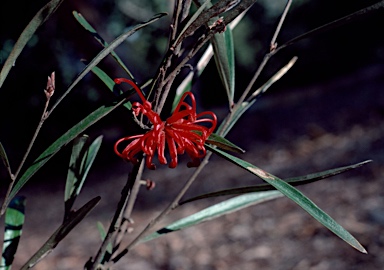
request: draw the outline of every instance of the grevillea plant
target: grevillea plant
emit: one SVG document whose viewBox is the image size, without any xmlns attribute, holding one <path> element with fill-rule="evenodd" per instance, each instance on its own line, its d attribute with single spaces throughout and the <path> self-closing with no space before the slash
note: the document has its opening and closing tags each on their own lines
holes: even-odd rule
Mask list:
<svg viewBox="0 0 384 270">
<path fill-rule="evenodd" d="M 172 14 L 160 13 L 140 24 L 130 25 L 129 29 L 108 44 L 79 12 L 73 11 L 74 18 L 88 32 L 92 34 L 101 45 L 100 52 L 83 69 L 64 92 L 57 90 L 54 81 L 61 77 L 53 72 L 49 77 L 45 91 L 46 101 L 42 116 L 25 154 L 16 170 L 12 168 L 5 149 L 9 151 L 13 147 L 0 145 L 0 155 L 9 176 L 8 188 L 3 200 L 1 215 L 5 214 L 6 229 L 1 269 L 10 269 L 17 247 L 24 221 L 25 198 L 17 196 L 20 190 L 42 166 L 68 143 L 73 142 L 72 154 L 70 158 L 64 198 L 65 209 L 63 221 L 55 232 L 21 269 L 29 269 L 56 247 L 59 243 L 97 204 L 101 198 L 97 196 L 75 211 L 73 207 L 102 142 L 102 134 L 90 143 L 88 136 L 83 134 L 89 127 L 120 106 L 127 107 L 126 112 L 142 130 L 138 134 L 115 139 L 114 152 L 125 161 L 130 170 L 126 185 L 116 194 L 120 199 L 107 230 L 98 225 L 103 239 L 97 252 L 89 248 L 90 255 L 84 259 L 84 268 L 88 270 L 110 269 L 136 245 L 255 204 L 285 196 L 293 201 L 348 244 L 366 254 L 364 247 L 347 231 L 294 186 L 310 183 L 361 166 L 369 161 L 295 178 L 282 179 L 242 159 L 241 155 L 244 151 L 234 143 L 224 138 L 239 119 L 271 85 L 287 73 L 296 61 L 296 56 L 279 70 L 258 89 L 254 89 L 254 85 L 270 58 L 286 47 L 316 34 L 354 20 L 384 7 L 383 1 L 277 45 L 276 41 L 292 2 L 288 0 L 266 52 L 249 83 L 245 89 L 237 89 L 235 85 L 234 45 L 231 32 L 256 1 L 252 0 L 189 1 L 175 0 Z M 105 103 L 64 133 L 32 162 L 27 162 L 30 151 L 45 121 L 89 71 L 95 73 L 112 93 L 116 93 L 123 82 L 134 88 L 120 94 L 111 102 Z M 159 164 L 167 164 L 171 170 L 179 164 L 178 156 L 187 154 L 191 160 L 183 169 L 195 171 L 185 182 L 177 196 L 169 199 L 169 205 L 150 221 L 136 237 L 130 238 L 128 226 L 135 226 L 132 221 L 132 213 L 146 168 L 154 170 L 157 156 Z M 134 76 L 114 50 L 134 33 L 162 18 L 170 15 L 169 44 L 159 67 L 149 81 L 139 84 Z M 209 161 L 212 154 L 216 154 L 266 182 L 249 187 L 220 190 L 181 200 Z M 198 78 L 212 57 L 215 58 L 216 65 L 228 99 L 228 114 L 219 124 L 215 113 L 210 111 L 198 112 L 196 100 L 191 87 L 193 77 Z M 23 49 L 36 31 L 59 7 L 63 0 L 50 0 L 36 15 L 23 31 L 3 66 L 0 75 L 0 88 Z M 231 198 L 165 226 L 159 227 L 160 222 L 176 208 L 193 201 L 232 194 Z M 126 76 L 119 78 L 100 69 L 97 64 L 109 54 L 113 57 Z M 162 120 L 163 108 L 166 104 L 173 106 L 171 113 Z M 180 70 L 189 66 L 192 70 L 184 78 Z M 55 93 L 62 93 L 53 105 L 49 104 Z M 130 102 L 134 94 L 138 95 L 141 102 Z M 154 182 L 146 181 L 147 188 L 154 188 Z M 171 88 L 176 89 L 176 95 L 170 95 Z M 239 92 L 239 98 L 235 100 L 235 89 Z M 176 85 L 177 76 L 182 83 Z"/>
</svg>

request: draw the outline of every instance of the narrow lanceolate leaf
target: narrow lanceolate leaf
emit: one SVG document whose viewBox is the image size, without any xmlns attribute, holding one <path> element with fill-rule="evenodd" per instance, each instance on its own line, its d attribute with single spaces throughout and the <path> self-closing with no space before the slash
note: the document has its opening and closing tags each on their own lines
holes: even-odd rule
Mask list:
<svg viewBox="0 0 384 270">
<path fill-rule="evenodd" d="M 64 200 L 65 202 L 65 219 L 70 215 L 73 205 L 82 188 L 89 171 L 94 161 L 102 142 L 102 136 L 100 136 L 93 141 L 91 145 L 88 144 L 88 136 L 84 135 L 80 137 L 77 137 L 74 141 L 67 177 Z"/>
<path fill-rule="evenodd" d="M 100 107 L 82 120 L 77 124 L 70 129 L 47 148 L 32 164 L 24 173 L 18 181 L 17 181 L 10 194 L 9 199 L 4 205 L 7 205 L 9 202 L 35 173 L 52 157 L 63 147 L 86 129 L 108 114 L 116 108 L 127 101 L 126 98 L 129 93 L 125 93 L 119 97 L 116 101 Z"/>
<path fill-rule="evenodd" d="M 135 26 L 126 32 L 122 34 L 114 40 L 106 47 L 99 52 L 94 59 L 92 59 L 86 67 L 80 72 L 76 78 L 70 85 L 63 95 L 58 99 L 56 103 L 52 106 L 51 111 L 55 109 L 58 105 L 71 91 L 80 81 L 87 74 L 103 59 L 119 46 L 126 39 L 142 28 L 156 21 L 167 14 L 165 13 L 161 13 L 156 15 L 148 21 L 142 23 Z"/>
<path fill-rule="evenodd" d="M 211 43 L 200 58 L 194 70 L 189 72 L 189 73 L 184 79 L 181 84 L 177 87 L 175 96 L 172 107 L 172 112 L 174 111 L 178 104 L 183 94 L 188 91 L 191 91 L 192 87 L 192 81 L 196 75 L 198 78 L 202 73 L 210 61 L 213 55 L 213 48 Z M 228 26 L 231 30 L 234 29 L 244 16 L 246 12 L 243 12 L 232 21 Z M 212 5 L 208 5 L 207 8 L 211 6 Z M 199 1 L 201 5 L 201 3 L 203 1 Z"/>
<path fill-rule="evenodd" d="M 355 164 L 325 171 L 292 178 L 285 179 L 283 180 L 294 186 L 302 185 L 311 183 L 328 178 L 359 167 L 371 162 L 371 160 L 366 161 Z M 237 188 L 229 189 L 222 190 L 210 193 L 205 194 L 188 199 L 179 203 L 180 205 L 184 204 L 198 200 L 215 197 L 233 195 L 237 195 L 249 193 L 254 192 L 259 192 L 272 190 L 276 189 L 272 185 L 268 184 L 260 184 L 256 185 Z"/>
<path fill-rule="evenodd" d="M 88 176 L 89 171 L 92 166 L 95 159 L 100 148 L 103 138 L 103 137 L 104 136 L 100 135 L 92 142 L 88 149 L 87 153 L 84 157 L 84 166 L 82 171 L 81 172 L 82 177 L 80 186 L 77 190 L 76 192 L 78 195 L 84 182 L 86 177 Z"/>
<path fill-rule="evenodd" d="M 87 135 L 83 135 L 74 139 L 73 144 L 69 165 L 67 176 L 65 191 L 64 198 L 65 203 L 72 197 L 77 195 L 76 191 L 80 184 L 82 176 L 82 172 L 84 168 L 84 161 L 87 154 L 87 142 L 89 138 Z"/>
<path fill-rule="evenodd" d="M 100 200 L 99 195 L 88 202 L 78 210 L 73 212 L 69 218 L 58 228 L 44 244 L 28 261 L 20 270 L 24 270 L 32 268 L 38 262 L 49 254 L 70 232 L 74 228 L 80 223 L 93 208 L 97 205 Z"/>
<path fill-rule="evenodd" d="M 17 59 L 27 43 L 31 38 L 39 27 L 51 16 L 63 1 L 64 0 L 52 0 L 47 3 L 44 7 L 39 10 L 23 31 L 17 41 L 6 61 L 0 73 L 0 89 L 3 84 L 12 66 L 14 66 Z M 12 21 L 9 21 L 10 25 L 12 25 Z"/>
<path fill-rule="evenodd" d="M 252 94 L 248 99 L 248 101 L 253 100 L 263 93 L 267 91 L 272 85 L 283 77 L 293 66 L 296 62 L 298 58 L 297 57 L 293 57 L 286 65 L 277 72 L 265 83 L 253 93 Z"/>
<path fill-rule="evenodd" d="M 102 241 L 104 240 L 107 234 L 105 229 L 102 223 L 101 222 L 97 222 L 97 227 Z M 106 250 L 109 255 L 111 255 L 113 250 L 112 245 L 110 242 L 107 246 Z"/>
<path fill-rule="evenodd" d="M 120 90 L 118 90 L 117 85 L 113 80 L 113 79 L 108 76 L 105 72 L 96 66 L 90 70 L 101 80 L 102 80 L 105 85 L 107 86 L 110 91 L 117 95 L 119 95 L 123 92 Z M 132 106 L 131 102 L 128 101 L 122 105 L 127 108 L 129 110 L 131 110 Z M 133 89 L 132 94 L 137 93 Z"/>
<path fill-rule="evenodd" d="M 229 107 L 232 108 L 234 103 L 235 79 L 234 49 L 232 31 L 230 27 L 226 27 L 226 30 L 222 33 L 215 34 L 211 40 L 213 46 L 214 56 L 215 61 L 220 77 L 226 91 L 229 103 Z"/>
<path fill-rule="evenodd" d="M 363 253 L 367 253 L 363 246 L 346 230 L 333 219 L 302 193 L 298 190 L 286 182 L 275 176 L 259 168 L 254 165 L 247 162 L 222 151 L 214 148 L 207 145 L 208 149 L 223 157 L 231 162 L 244 169 L 259 177 L 271 185 L 278 190 L 283 194 L 296 203 L 317 220 L 335 234 L 347 243 L 356 249 Z"/>
<path fill-rule="evenodd" d="M 3 270 L 10 270 L 13 262 L 15 253 L 16 253 L 19 242 L 22 232 L 22 228 L 24 223 L 25 207 L 25 197 L 20 196 L 14 198 L 11 202 L 9 206 L 6 211 L 5 218 L 5 226 L 4 239 L 0 269 Z"/>
<path fill-rule="evenodd" d="M 179 220 L 167 226 L 144 238 L 141 242 L 145 242 L 154 239 L 171 232 L 177 231 L 181 229 L 187 228 L 201 223 L 245 208 L 254 205 L 277 198 L 282 197 L 281 193 L 277 191 L 267 191 L 269 192 L 255 193 L 251 193 L 235 197 L 214 205 L 187 217 Z"/>
<path fill-rule="evenodd" d="M 219 127 L 217 133 L 225 137 L 229 131 L 240 118 L 254 103 L 259 95 L 265 92 L 269 89 L 272 84 L 279 80 L 282 76 L 286 74 L 295 63 L 297 61 L 297 57 L 293 57 L 288 63 L 277 72 L 263 85 L 254 92 L 246 101 L 242 102 L 237 109 L 233 111 L 230 115 L 227 116 L 230 120 L 225 119 Z"/>
<path fill-rule="evenodd" d="M 218 135 L 214 133 L 212 133 L 206 141 L 206 142 L 210 144 L 215 145 L 220 148 L 226 150 L 238 153 L 245 153 L 245 150 L 244 150 L 231 142 L 225 138 Z"/>
<path fill-rule="evenodd" d="M 108 43 L 97 33 L 96 29 L 92 27 L 89 23 L 81 14 L 76 11 L 72 11 L 75 18 L 86 30 L 90 32 L 95 39 L 104 47 L 108 47 Z M 117 62 L 127 73 L 130 77 L 130 78 L 134 79 L 133 75 L 123 62 L 119 56 L 113 51 L 112 50 L 111 54 Z"/>
</svg>

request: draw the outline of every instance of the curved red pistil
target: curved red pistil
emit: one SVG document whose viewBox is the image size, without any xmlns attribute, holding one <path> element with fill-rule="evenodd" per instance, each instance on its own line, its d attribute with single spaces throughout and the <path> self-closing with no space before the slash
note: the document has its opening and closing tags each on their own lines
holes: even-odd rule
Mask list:
<svg viewBox="0 0 384 270">
<path fill-rule="evenodd" d="M 165 145 L 167 144 L 171 160 L 169 164 L 169 168 L 176 168 L 178 161 L 176 156 L 187 153 L 193 161 L 187 163 L 187 167 L 196 167 L 200 165 L 200 159 L 206 155 L 206 151 L 204 144 L 215 128 L 217 124 L 217 119 L 215 113 L 208 111 L 196 114 L 196 100 L 191 92 L 185 92 L 172 115 L 164 122 L 163 122 L 158 114 L 152 110 L 152 105 L 146 99 L 139 88 L 133 81 L 123 78 L 118 78 L 113 81 L 118 84 L 124 82 L 129 84 L 136 90 L 140 97 L 143 104 L 135 101 L 132 105 L 132 110 L 136 117 L 140 114 L 145 115 L 152 124 L 152 129 L 144 134 L 125 137 L 117 141 L 114 146 L 115 153 L 122 158 L 136 164 L 138 161 L 136 157 L 142 151 L 146 156 L 146 166 L 150 169 L 155 169 L 156 167 L 152 161 L 155 154 L 157 152 L 159 162 L 162 164 L 167 164 L 167 160 L 165 156 Z M 129 142 L 122 152 L 118 150 L 119 145 L 124 142 Z M 188 96 L 191 101 L 191 105 L 184 101 Z M 204 123 L 209 124 L 210 128 L 199 124 Z"/>
</svg>

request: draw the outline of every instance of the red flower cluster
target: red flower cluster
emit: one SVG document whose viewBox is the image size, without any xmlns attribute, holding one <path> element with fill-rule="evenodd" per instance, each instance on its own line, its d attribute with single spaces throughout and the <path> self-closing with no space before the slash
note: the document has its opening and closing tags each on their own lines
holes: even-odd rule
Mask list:
<svg viewBox="0 0 384 270">
<path fill-rule="evenodd" d="M 191 157 L 192 161 L 187 164 L 188 167 L 196 167 L 200 165 L 200 159 L 206 155 L 206 151 L 204 144 L 207 139 L 216 127 L 217 121 L 216 115 L 212 112 L 208 111 L 196 114 L 196 102 L 194 96 L 191 92 L 185 92 L 172 115 L 164 122 L 160 118 L 159 114 L 153 111 L 151 103 L 147 101 L 138 87 L 134 82 L 124 78 L 118 78 L 113 81 L 118 84 L 124 82 L 130 84 L 136 90 L 140 97 L 143 104 L 135 101 L 132 105 L 132 110 L 135 116 L 143 113 L 153 125 L 152 129 L 144 134 L 125 137 L 119 140 L 115 143 L 114 150 L 117 155 L 135 164 L 138 162 L 136 155 L 142 151 L 146 156 L 146 166 L 150 169 L 155 169 L 156 167 L 152 161 L 157 149 L 158 159 L 161 164 L 167 164 L 167 160 L 164 153 L 166 144 L 168 145 L 171 161 L 168 166 L 174 169 L 177 165 L 177 156 L 186 153 Z M 121 153 L 117 147 L 122 143 L 127 141 L 131 141 Z M 184 100 L 189 96 L 191 100 L 191 106 Z M 200 125 L 200 123 L 209 123 L 210 128 Z M 212 118 L 204 118 L 204 116 L 209 116 Z"/>
</svg>

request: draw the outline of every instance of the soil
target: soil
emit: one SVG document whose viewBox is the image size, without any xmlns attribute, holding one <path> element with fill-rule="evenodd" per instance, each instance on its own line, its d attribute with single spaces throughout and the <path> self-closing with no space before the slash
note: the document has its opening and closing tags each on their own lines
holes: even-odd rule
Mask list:
<svg viewBox="0 0 384 270">
<path fill-rule="evenodd" d="M 236 126 L 228 138 L 246 150 L 240 157 L 283 179 L 348 165 L 366 160 L 374 160 L 362 167 L 346 173 L 314 183 L 298 187 L 301 191 L 356 237 L 367 250 L 369 254 L 360 253 L 340 239 L 287 198 L 280 198 L 241 210 L 185 230 L 175 232 L 138 246 L 111 268 L 116 270 L 169 269 L 179 270 L 274 269 L 315 270 L 342 269 L 383 269 L 384 261 L 384 191 L 383 186 L 384 166 L 384 88 L 383 66 L 376 66 L 336 80 L 299 89 L 286 89 L 283 93 L 264 95 L 255 106 Z M 109 168 L 99 167 L 93 168 L 77 204 L 78 207 L 93 197 L 100 195 L 102 199 L 98 206 L 58 245 L 56 249 L 34 268 L 41 270 L 59 270 L 82 269 L 89 257 L 94 256 L 101 242 L 96 225 L 98 220 L 107 228 L 131 165 L 117 159 Z M 37 186 L 28 185 L 20 194 L 27 196 L 27 214 L 23 233 L 13 269 L 18 269 L 48 238 L 61 223 L 63 212 L 63 180 L 52 179 L 49 183 Z M 179 166 L 173 170 L 163 167 L 155 171 L 145 172 L 145 177 L 155 181 L 157 187 L 151 191 L 141 190 L 133 217 L 132 232 L 123 243 L 128 243 L 175 195 L 193 170 L 185 167 L 186 159 L 181 159 Z M 262 181 L 217 156 L 213 156 L 212 160 L 185 197 L 232 187 L 246 186 Z M 186 216 L 224 199 L 218 198 L 198 201 L 176 209 L 163 224 Z"/>
</svg>

